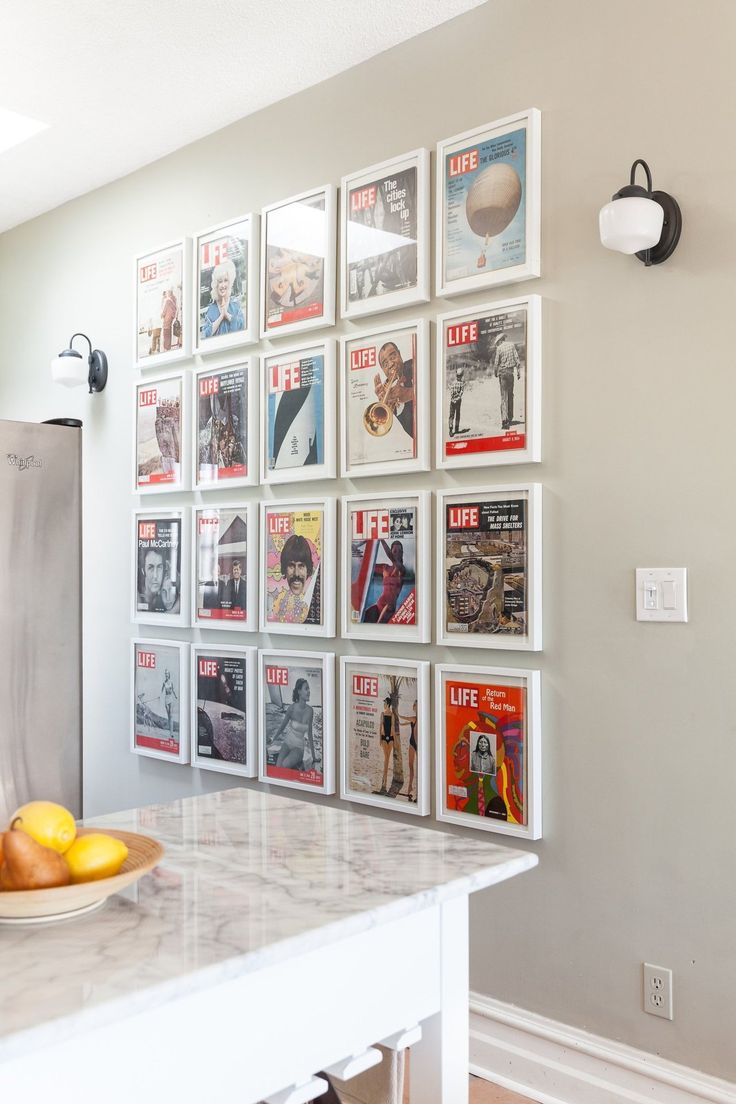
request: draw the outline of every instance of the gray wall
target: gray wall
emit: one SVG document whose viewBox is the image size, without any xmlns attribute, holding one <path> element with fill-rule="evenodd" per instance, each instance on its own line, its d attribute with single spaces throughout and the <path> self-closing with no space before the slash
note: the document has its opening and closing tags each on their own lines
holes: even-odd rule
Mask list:
<svg viewBox="0 0 736 1104">
<path fill-rule="evenodd" d="M 545 830 L 538 871 L 480 896 L 473 906 L 472 988 L 721 1076 L 734 1077 L 734 803 L 733 558 L 736 540 L 730 489 L 736 380 L 732 364 L 734 231 L 733 182 L 736 164 L 730 114 L 736 8 L 728 1 L 619 0 L 614 10 L 585 0 L 499 0 L 0 237 L 0 317 L 3 346 L 2 417 L 36 419 L 67 413 L 85 419 L 85 748 L 87 812 L 99 812 L 223 786 L 223 777 L 132 756 L 128 751 L 129 528 L 130 518 L 132 257 L 135 251 L 338 177 L 343 173 L 534 104 L 543 111 L 543 278 L 524 286 L 544 296 L 544 464 L 410 480 L 425 487 L 536 478 L 545 483 L 545 653 L 538 658 L 544 677 Z M 637 156 L 650 160 L 656 184 L 678 196 L 684 212 L 683 240 L 674 258 L 658 271 L 602 249 L 597 240 L 597 209 L 622 183 Z M 688 565 L 692 619 L 687 626 L 638 625 L 633 618 L 633 573 L 635 566 Z M 85 329 L 109 354 L 112 380 L 102 398 L 52 388 L 47 364 L 74 329 Z M 674 969 L 676 1020 L 670 1024 L 640 1012 L 640 962 L 645 959 Z M 431 648 L 429 659 L 493 661 L 500 655 Z M 50 558 L 48 575 L 59 584 L 64 568 Z M 383 487 L 376 479 L 358 481 L 361 491 Z M 447 304 L 434 301 L 425 312 L 430 318 Z M 348 482 L 314 489 L 347 492 Z"/>
</svg>

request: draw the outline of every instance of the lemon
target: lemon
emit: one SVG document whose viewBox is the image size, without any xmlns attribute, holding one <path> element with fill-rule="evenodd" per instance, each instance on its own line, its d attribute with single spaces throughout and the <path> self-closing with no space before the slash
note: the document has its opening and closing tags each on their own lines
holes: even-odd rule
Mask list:
<svg viewBox="0 0 736 1104">
<path fill-rule="evenodd" d="M 37 842 L 60 853 L 65 853 L 76 837 L 76 826 L 72 813 L 61 805 L 46 801 L 32 801 L 18 808 L 11 819 L 9 826 L 14 824 Z"/>
<path fill-rule="evenodd" d="M 114 876 L 119 872 L 128 854 L 128 847 L 117 838 L 101 833 L 90 833 L 77 838 L 64 855 L 70 870 L 72 883 L 88 882 Z"/>
</svg>

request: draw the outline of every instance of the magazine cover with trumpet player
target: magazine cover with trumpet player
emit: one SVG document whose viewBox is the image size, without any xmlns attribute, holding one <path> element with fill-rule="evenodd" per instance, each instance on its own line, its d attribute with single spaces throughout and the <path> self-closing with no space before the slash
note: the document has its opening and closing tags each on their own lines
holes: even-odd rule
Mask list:
<svg viewBox="0 0 736 1104">
<path fill-rule="evenodd" d="M 356 476 L 377 474 L 401 470 L 427 470 L 426 446 L 428 442 L 426 370 L 427 350 L 426 323 L 415 323 L 365 333 L 342 341 L 343 423 L 343 474 Z"/>
</svg>

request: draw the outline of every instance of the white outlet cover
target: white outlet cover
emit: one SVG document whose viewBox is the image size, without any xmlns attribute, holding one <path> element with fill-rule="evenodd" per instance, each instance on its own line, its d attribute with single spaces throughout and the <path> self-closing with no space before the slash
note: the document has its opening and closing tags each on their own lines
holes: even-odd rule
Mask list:
<svg viewBox="0 0 736 1104">
<path fill-rule="evenodd" d="M 643 963 L 643 1010 L 647 1013 L 673 1021 L 673 994 L 672 971 L 667 968 L 661 967 L 648 963 Z"/>
</svg>

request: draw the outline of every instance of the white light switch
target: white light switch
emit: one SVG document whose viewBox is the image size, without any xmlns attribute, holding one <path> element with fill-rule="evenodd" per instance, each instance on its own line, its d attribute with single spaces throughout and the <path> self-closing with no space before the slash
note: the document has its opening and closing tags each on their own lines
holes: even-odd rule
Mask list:
<svg viewBox="0 0 736 1104">
<path fill-rule="evenodd" d="M 687 622 L 687 568 L 636 568 L 636 620 L 645 621 Z"/>
</svg>

